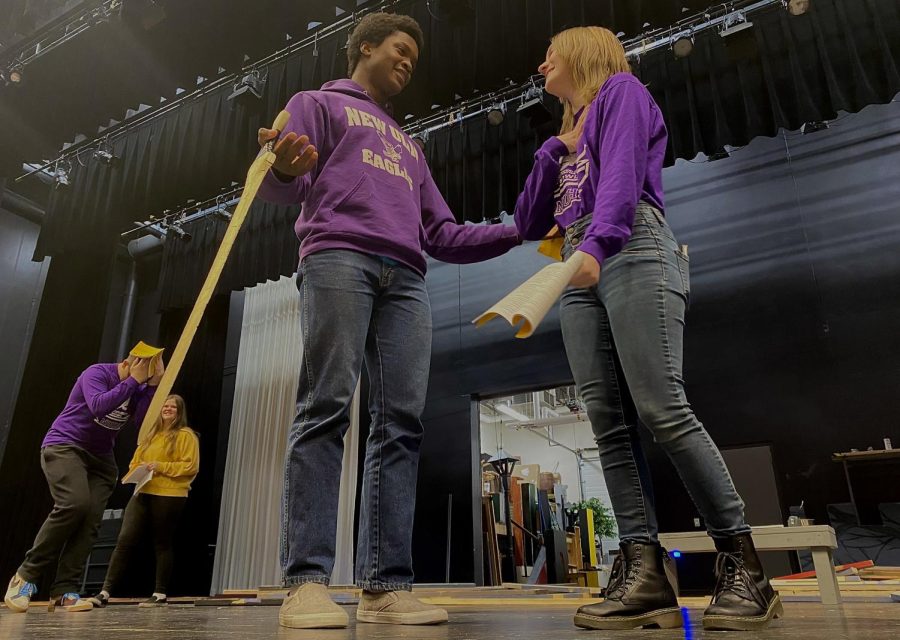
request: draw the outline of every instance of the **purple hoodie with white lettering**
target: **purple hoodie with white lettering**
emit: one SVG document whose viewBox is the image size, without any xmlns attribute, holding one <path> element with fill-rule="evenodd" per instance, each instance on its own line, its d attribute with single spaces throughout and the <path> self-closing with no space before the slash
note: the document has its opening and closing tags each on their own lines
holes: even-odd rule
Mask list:
<svg viewBox="0 0 900 640">
<path fill-rule="evenodd" d="M 631 236 L 636 207 L 642 201 L 664 213 L 662 171 L 667 143 L 667 133 L 662 114 L 650 93 L 633 74 L 624 71 L 607 79 L 592 102 L 583 109 L 584 128 L 574 153 L 569 153 L 566 145 L 555 136 L 549 138 L 535 154 L 535 164 L 518 199 L 515 212 L 515 222 L 522 236 L 529 240 L 541 239 L 556 225 L 563 230 L 585 216 L 593 216 L 577 250 L 590 254 L 600 263 L 620 252 Z"/>
<path fill-rule="evenodd" d="M 139 426 L 143 420 L 157 387 L 138 382 L 132 376 L 120 381 L 117 363 L 90 365 L 77 379 L 65 407 L 52 424 L 42 443 L 41 448 L 56 445 L 73 445 L 99 456 L 112 455 L 118 432 L 130 422 Z"/>
<path fill-rule="evenodd" d="M 296 93 L 285 108 L 292 115 L 284 131 L 307 135 L 320 156 L 312 172 L 288 182 L 281 181 L 270 172 L 259 190 L 261 199 L 280 204 L 303 204 L 294 228 L 300 241 L 300 258 L 323 250 L 346 249 L 395 260 L 425 275 L 426 261 L 422 251 L 439 260 L 454 263 L 472 263 L 498 256 L 521 243 L 516 228 L 504 225 L 461 225 L 457 223 L 432 178 L 422 151 L 383 108 L 368 96 L 359 84 L 347 78 L 326 83 L 320 90 Z"/>
</svg>

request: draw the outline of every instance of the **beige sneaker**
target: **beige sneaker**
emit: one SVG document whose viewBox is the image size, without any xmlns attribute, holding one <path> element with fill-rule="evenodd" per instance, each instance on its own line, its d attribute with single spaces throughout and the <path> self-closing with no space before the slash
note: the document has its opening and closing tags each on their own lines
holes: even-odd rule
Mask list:
<svg viewBox="0 0 900 640">
<path fill-rule="evenodd" d="M 343 628 L 348 626 L 349 620 L 348 614 L 329 597 L 327 587 L 322 584 L 309 582 L 304 584 L 291 593 L 282 603 L 279 614 L 279 622 L 281 626 L 292 628 Z"/>
<path fill-rule="evenodd" d="M 408 591 L 368 592 L 364 591 L 360 598 L 356 616 L 359 622 L 408 625 L 424 625 L 444 623 L 448 621 L 448 614 L 446 610 L 422 603 Z"/>
<path fill-rule="evenodd" d="M 70 612 L 81 612 L 93 610 L 93 604 L 87 599 L 83 599 L 76 593 L 68 593 L 51 599 L 48 604 L 48 611 L 53 612 L 56 608 L 60 608 L 65 611 Z"/>
<path fill-rule="evenodd" d="M 4 598 L 4 602 L 11 611 L 22 613 L 27 612 L 31 598 L 37 591 L 37 585 L 27 581 L 16 573 L 11 580 Z"/>
</svg>

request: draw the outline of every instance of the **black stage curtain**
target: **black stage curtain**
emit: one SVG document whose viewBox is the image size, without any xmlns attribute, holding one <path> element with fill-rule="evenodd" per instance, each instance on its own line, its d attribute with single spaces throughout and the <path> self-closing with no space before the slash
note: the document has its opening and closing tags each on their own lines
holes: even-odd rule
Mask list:
<svg viewBox="0 0 900 640">
<path fill-rule="evenodd" d="M 279 206 L 256 201 L 252 206 L 220 279 L 216 293 L 222 294 L 269 279 L 274 279 L 295 272 L 298 260 L 298 244 L 293 228 L 297 213 L 294 207 Z M 207 216 L 185 226 L 185 230 L 192 236 L 191 241 L 169 240 L 165 244 L 160 279 L 160 306 L 163 311 L 191 306 L 196 299 L 228 224 L 223 220 L 214 216 Z"/>
<path fill-rule="evenodd" d="M 96 361 L 97 347 L 101 341 L 109 287 L 112 246 L 89 242 L 81 254 L 54 257 L 44 286 L 27 362 L 18 395 L 0 468 L 0 516 L 5 524 L 0 529 L 0 574 L 12 576 L 32 543 L 40 525 L 49 513 L 53 504 L 40 465 L 40 445 L 49 427 L 64 405 L 74 382 L 83 369 Z"/>
<path fill-rule="evenodd" d="M 839 110 L 856 111 L 869 104 L 889 101 L 900 89 L 900 8 L 894 0 L 817 0 L 807 15 L 795 18 L 779 7 L 753 15 L 754 28 L 725 39 L 714 33 L 699 34 L 692 56 L 676 61 L 669 50 L 657 50 L 641 59 L 637 72 L 663 108 L 670 132 L 669 162 L 744 144 L 755 136 L 775 134 L 780 127 L 795 129 L 805 122 L 833 118 Z M 271 66 L 263 100 L 249 107 L 225 101 L 226 90 L 210 93 L 115 142 L 123 163 L 115 168 L 89 161 L 75 167 L 72 187 L 56 190 L 38 248 L 39 255 L 76 250 L 85 237 L 117 234 L 137 220 L 197 197 L 208 197 L 242 175 L 256 151 L 255 132 L 298 90 L 314 87 L 344 72 L 343 34 L 321 40 L 314 56 L 311 50 Z M 496 88 L 508 76 L 520 81 L 536 68 L 551 33 L 571 24 L 608 22 L 620 3 L 525 1 L 510 0 L 462 6 L 459 14 L 439 13 L 440 21 L 431 17 L 424 2 L 412 2 L 407 11 L 426 25 L 428 42 L 414 84 L 396 105 L 397 118 L 423 104 L 448 103 L 452 91 Z M 429 142 L 428 156 L 438 184 L 460 220 L 479 221 L 513 209 L 515 197 L 530 167 L 534 148 L 552 130 L 534 131 L 512 113 L 498 129 L 478 119 L 438 132 Z M 222 287 L 237 288 L 295 269 L 296 243 L 285 218 L 289 214 L 262 207 L 253 236 L 235 249 L 235 265 Z M 190 243 L 168 241 L 163 308 L 186 304 L 196 295 L 208 259 L 190 261 L 189 255 L 209 256 L 218 237 L 214 222 L 204 222 Z"/>
<path fill-rule="evenodd" d="M 123 4 L 121 19 L 92 27 L 52 54 L 29 63 L 24 84 L 1 93 L 0 104 L 0 177 L 20 174 L 22 161 L 51 156 L 78 132 L 89 134 L 110 117 L 120 119 L 127 105 L 157 104 L 160 96 L 171 98 L 177 87 L 191 88 L 198 76 L 217 78 L 219 66 L 233 72 L 242 67 L 244 54 L 256 61 L 288 44 L 285 33 L 296 41 L 309 35 L 308 23 L 328 24 L 336 19 L 336 5 L 350 11 L 378 6 L 376 0 L 355 0 L 345 3 L 332 0 L 153 0 L 155 7 L 164 9 L 165 17 L 160 23 L 145 23 L 152 0 L 131 0 Z M 538 52 L 545 44 L 547 30 L 591 22 L 606 25 L 631 37 L 647 30 L 642 26 L 666 27 L 683 15 L 682 6 L 694 13 L 712 4 L 712 0 L 538 0 L 430 0 L 431 14 L 425 8 L 425 0 L 401 0 L 393 5 L 395 12 L 415 12 L 429 36 L 429 49 L 443 52 L 438 35 L 454 29 L 458 49 L 465 49 L 472 32 L 465 24 L 479 18 L 482 46 L 496 47 L 492 36 L 504 22 L 532 29 L 529 35 L 524 30 L 518 38 L 536 40 Z M 3 35 L 9 21 L 1 20 L 0 40 L 6 47 L 0 57 L 9 56 L 13 43 Z M 535 63 L 530 59 L 520 61 L 530 70 Z M 471 69 L 473 60 L 467 55 L 464 59 Z M 66 116 L 60 117 L 61 102 Z M 461 60 L 456 49 L 453 60 Z M 468 90 L 465 84 L 456 90 Z"/>
</svg>

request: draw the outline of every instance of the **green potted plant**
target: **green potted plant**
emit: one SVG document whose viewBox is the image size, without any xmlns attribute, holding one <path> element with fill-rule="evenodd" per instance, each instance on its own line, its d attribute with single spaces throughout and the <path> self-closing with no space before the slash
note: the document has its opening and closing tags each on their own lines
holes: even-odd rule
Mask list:
<svg viewBox="0 0 900 640">
<path fill-rule="evenodd" d="M 603 554 L 602 538 L 613 538 L 617 532 L 616 522 L 613 514 L 611 508 L 605 505 L 598 498 L 594 497 L 574 504 L 569 509 L 574 512 L 586 509 L 591 509 L 593 513 L 594 533 L 599 542 L 601 558 Z"/>
</svg>

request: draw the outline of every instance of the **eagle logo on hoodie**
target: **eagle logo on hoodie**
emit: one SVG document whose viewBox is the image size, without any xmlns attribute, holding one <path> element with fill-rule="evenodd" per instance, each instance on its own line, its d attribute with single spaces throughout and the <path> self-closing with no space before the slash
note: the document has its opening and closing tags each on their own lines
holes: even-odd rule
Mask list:
<svg viewBox="0 0 900 640">
<path fill-rule="evenodd" d="M 399 163 L 402 158 L 401 153 L 396 149 L 402 145 L 400 144 L 392 145 L 388 140 L 384 134 L 382 134 L 380 130 L 376 130 L 384 146 L 384 156 L 395 163 Z"/>
</svg>

